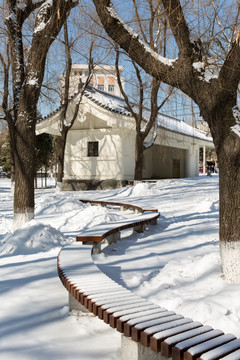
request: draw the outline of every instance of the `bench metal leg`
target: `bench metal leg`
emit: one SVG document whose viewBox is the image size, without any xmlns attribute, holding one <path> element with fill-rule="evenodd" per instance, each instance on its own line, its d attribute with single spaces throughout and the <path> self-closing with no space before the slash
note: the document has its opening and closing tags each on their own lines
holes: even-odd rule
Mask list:
<svg viewBox="0 0 240 360">
<path fill-rule="evenodd" d="M 93 255 L 101 253 L 101 241 L 85 241 L 84 240 L 83 245 L 92 245 L 92 253 L 91 251 L 92 255 Z"/>
<path fill-rule="evenodd" d="M 101 253 L 101 243 L 100 241 L 98 242 L 93 242 L 92 252 L 92 256 L 93 255 Z"/>
<path fill-rule="evenodd" d="M 104 239 L 104 242 L 109 245 L 114 242 L 118 242 L 116 241 L 120 240 L 120 231 L 119 231 L 115 233 L 112 233 L 114 234 L 108 236 L 108 237 Z"/>
<path fill-rule="evenodd" d="M 132 229 L 135 229 L 133 230 L 139 233 L 141 233 L 145 231 L 146 227 L 146 225 L 145 224 L 141 224 L 137 226 L 136 226 Z"/>
<path fill-rule="evenodd" d="M 155 219 L 151 221 L 150 224 L 153 225 L 157 225 L 157 219 Z"/>
<path fill-rule="evenodd" d="M 69 312 L 73 311 L 71 310 L 80 311 L 84 313 L 89 313 L 89 311 L 79 302 L 73 297 L 72 297 L 69 292 Z"/>
<path fill-rule="evenodd" d="M 121 338 L 121 360 L 164 360 L 168 359 L 164 357 L 160 353 L 156 353 L 151 350 L 150 347 L 144 347 L 141 343 L 133 341 L 132 339 L 122 335 Z"/>
</svg>

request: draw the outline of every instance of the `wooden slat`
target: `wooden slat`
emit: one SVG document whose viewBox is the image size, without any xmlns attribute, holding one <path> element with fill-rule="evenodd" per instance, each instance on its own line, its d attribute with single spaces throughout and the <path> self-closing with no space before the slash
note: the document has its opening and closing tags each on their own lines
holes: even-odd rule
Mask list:
<svg viewBox="0 0 240 360">
<path fill-rule="evenodd" d="M 109 315 L 112 314 L 113 314 L 119 311 L 131 310 L 135 312 L 136 312 L 138 308 L 145 308 L 146 305 L 147 307 L 147 303 L 145 299 L 142 299 L 144 300 L 131 304 L 133 305 L 127 304 L 129 305 L 124 305 L 111 307 L 103 311 L 103 319 L 105 323 L 109 323 Z"/>
<path fill-rule="evenodd" d="M 141 334 L 145 329 L 146 331 L 150 330 L 151 333 L 151 329 L 156 327 L 157 326 L 162 326 L 162 324 L 173 322 L 180 319 L 183 319 L 183 316 L 178 314 L 176 314 L 172 315 L 170 311 L 169 314 L 170 315 L 163 317 L 159 317 L 153 320 L 143 322 L 132 327 L 132 339 L 135 341 L 140 341 Z"/>
<path fill-rule="evenodd" d="M 154 334 L 158 332 L 167 330 L 173 328 L 174 328 L 177 326 L 186 324 L 192 322 L 192 320 L 188 318 L 183 318 L 183 317 L 178 320 L 172 321 L 164 324 L 151 327 L 146 329 L 142 332 L 141 333 L 141 342 L 143 346 L 150 346 L 150 337 L 154 335 Z"/>
<path fill-rule="evenodd" d="M 198 328 L 203 327 L 201 323 L 199 322 L 188 322 L 188 323 L 181 325 L 155 333 L 151 338 L 150 336 L 150 346 L 152 350 L 156 352 L 167 353 L 169 352 L 170 348 L 164 347 L 162 343 L 168 336 L 172 336 L 177 334 L 181 334 L 188 331 L 188 330 L 192 330 Z"/>
<path fill-rule="evenodd" d="M 237 350 L 233 352 L 228 355 L 224 356 L 225 357 L 220 357 L 220 359 L 218 360 L 240 360 L 240 350 Z"/>
<path fill-rule="evenodd" d="M 165 339 L 166 333 L 167 332 L 158 333 L 154 335 L 154 336 L 150 338 L 150 347 L 151 347 L 153 351 L 160 351 L 161 349 L 161 354 L 167 358 L 172 357 L 172 349 L 176 344 L 180 342 L 194 337 L 208 332 L 214 329 L 211 328 L 213 327 L 207 326 L 200 326 L 195 328 L 188 331 L 181 332 L 180 334 L 178 333 L 175 335 L 171 335 Z M 157 341 L 153 349 L 153 345 L 155 341 L 155 338 Z M 162 340 L 165 338 L 163 342 Z"/>
<path fill-rule="evenodd" d="M 155 315 L 156 317 L 158 313 L 161 312 L 166 311 L 167 309 L 159 307 L 155 307 L 154 309 L 146 310 L 143 311 L 138 313 L 125 315 L 123 316 L 119 316 L 119 318 L 117 318 L 117 324 L 116 326 L 118 331 L 122 333 L 124 332 L 124 327 L 126 322 L 130 320 L 137 319 L 135 318 L 151 315 Z"/>
<path fill-rule="evenodd" d="M 195 345 L 200 344 L 209 340 L 217 337 L 224 334 L 223 333 L 223 332 L 219 330 L 210 330 L 210 331 L 204 334 L 198 335 L 193 337 L 193 338 L 183 341 L 178 342 L 172 349 L 172 356 L 173 360 L 182 360 L 183 358 L 184 352 L 191 347 Z"/>
<path fill-rule="evenodd" d="M 124 324 L 124 335 L 128 337 L 132 336 L 132 329 L 135 325 L 136 328 L 137 326 L 143 323 L 146 324 L 147 321 L 152 321 L 158 319 L 164 318 L 170 316 L 176 315 L 176 313 L 172 311 L 170 311 L 164 310 L 166 311 L 162 311 L 156 314 L 156 313 L 146 316 L 129 320 L 128 322 Z"/>
<path fill-rule="evenodd" d="M 198 359 L 201 360 L 216 360 L 235 351 L 240 349 L 240 339 L 236 339 L 234 340 L 229 342 L 223 345 L 217 347 L 201 355 L 202 356 Z"/>
<path fill-rule="evenodd" d="M 187 350 L 184 354 L 184 360 L 195 360 L 200 357 L 204 353 L 215 348 L 231 341 L 237 338 L 233 335 L 231 334 L 227 334 L 225 335 L 221 335 L 211 340 L 202 343 L 192 347 Z"/>
</svg>

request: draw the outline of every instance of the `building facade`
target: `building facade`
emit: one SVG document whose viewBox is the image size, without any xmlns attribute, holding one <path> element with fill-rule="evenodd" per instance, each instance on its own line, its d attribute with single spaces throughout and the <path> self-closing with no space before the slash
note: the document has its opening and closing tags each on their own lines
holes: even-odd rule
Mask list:
<svg viewBox="0 0 240 360">
<path fill-rule="evenodd" d="M 77 119 L 68 133 L 65 154 L 63 189 L 68 190 L 74 190 L 98 188 L 108 188 L 122 186 L 134 180 L 135 156 L 135 121 L 130 114 L 123 99 L 89 86 L 83 96 Z M 159 113 L 158 118 L 157 137 L 153 146 L 144 151 L 143 179 L 179 178 L 199 176 L 199 149 L 204 146 L 213 147 L 212 139 L 182 121 Z M 60 108 L 37 124 L 37 133 L 44 132 L 59 136 L 58 121 L 61 110 Z M 74 103 L 78 101 L 79 95 L 75 95 L 71 100 L 68 114 L 70 118 Z M 146 141 L 151 141 L 152 133 Z M 146 109 L 145 113 L 147 122 L 148 113 Z"/>
<path fill-rule="evenodd" d="M 99 90 L 104 91 L 113 95 L 120 96 L 121 98 L 121 93 L 118 84 L 116 73 L 115 66 L 111 65 L 95 65 L 93 69 L 92 79 L 91 77 L 90 85 Z M 89 74 L 88 65 L 82 64 L 73 64 L 72 67 L 70 79 L 70 90 L 69 95 L 71 96 L 78 91 L 79 76 L 84 84 Z M 121 77 L 121 81 L 124 88 L 124 78 Z M 122 73 L 123 67 L 119 66 L 120 73 Z M 64 78 L 62 76 L 62 81 Z M 63 86 L 63 80 L 62 83 Z"/>
</svg>

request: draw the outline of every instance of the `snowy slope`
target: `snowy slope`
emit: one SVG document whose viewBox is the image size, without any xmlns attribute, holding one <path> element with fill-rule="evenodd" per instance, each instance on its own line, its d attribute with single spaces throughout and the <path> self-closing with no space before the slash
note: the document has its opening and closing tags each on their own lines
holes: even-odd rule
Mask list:
<svg viewBox="0 0 240 360">
<path fill-rule="evenodd" d="M 239 295 L 240 285 L 227 284 L 221 276 L 221 270 L 218 243 L 218 176 L 200 176 L 199 178 L 189 179 L 161 180 L 154 184 L 140 184 L 122 189 L 90 192 L 72 192 L 56 193 L 54 188 L 36 191 L 36 219 L 11 235 L 12 221 L 12 197 L 9 180 L 0 178 L 0 358 L 4 360 L 44 360 L 48 359 L 79 360 L 109 360 L 120 359 L 120 334 L 92 316 L 68 316 L 67 293 L 58 278 L 56 268 L 56 258 L 61 247 L 73 241 L 78 233 L 95 224 L 126 217 L 128 213 L 123 213 L 81 203 L 78 198 L 89 198 L 138 203 L 141 205 L 159 208 L 161 217 L 156 226 L 150 226 L 144 234 L 131 234 L 126 231 L 122 240 L 105 249 L 101 254 L 94 256 L 94 260 L 102 270 L 117 281 L 150 300 L 178 313 L 240 337 L 239 317 L 240 313 Z"/>
</svg>

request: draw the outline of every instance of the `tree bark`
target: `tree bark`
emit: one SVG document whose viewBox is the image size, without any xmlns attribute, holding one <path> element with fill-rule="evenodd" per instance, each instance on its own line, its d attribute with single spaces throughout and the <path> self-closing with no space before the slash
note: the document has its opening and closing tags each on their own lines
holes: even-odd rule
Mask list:
<svg viewBox="0 0 240 360">
<path fill-rule="evenodd" d="M 142 179 L 143 164 L 143 160 L 144 146 L 142 136 L 137 131 L 135 139 L 135 165 L 134 180 L 138 180 L 141 181 Z"/>
<path fill-rule="evenodd" d="M 240 254 L 240 138 L 234 134 L 231 128 L 235 123 L 232 110 L 236 102 L 235 97 L 225 95 L 216 105 L 213 109 L 207 111 L 206 118 L 211 126 L 211 130 L 214 135 L 214 142 L 218 159 L 219 169 L 219 198 L 220 206 L 219 210 L 220 242 L 220 252 L 221 256 L 223 273 L 226 280 L 232 282 L 240 282 L 240 268 L 239 264 Z"/>
<path fill-rule="evenodd" d="M 77 1 L 71 0 L 67 0 L 39 1 L 34 3 L 31 1 L 26 2 L 25 7 L 17 6 L 17 0 L 7 0 L 8 8 L 10 15 L 4 20 L 8 30 L 9 41 L 11 52 L 12 77 L 13 87 L 13 113 L 10 126 L 14 131 L 12 144 L 14 153 L 15 175 L 14 210 L 14 230 L 34 217 L 34 181 L 35 169 L 34 165 L 35 159 L 35 129 L 37 116 L 37 105 L 43 80 L 46 58 L 49 48 L 60 31 L 72 8 L 77 5 Z M 24 48 L 22 36 L 22 32 L 24 21 L 38 8 L 35 19 L 35 24 L 27 59 L 24 58 Z"/>
<path fill-rule="evenodd" d="M 27 126 L 27 119 L 34 117 L 34 113 L 29 114 L 29 102 L 21 101 L 21 109 L 15 129 L 15 149 L 14 153 L 15 173 L 14 209 L 14 229 L 16 229 L 26 222 L 30 221 L 34 216 L 34 197 L 35 157 L 35 123 L 31 120 Z"/>
<path fill-rule="evenodd" d="M 68 132 L 68 128 L 64 128 L 61 133 L 61 136 L 58 136 L 56 142 L 56 146 L 57 166 L 58 169 L 57 174 L 57 190 L 60 191 L 62 190 L 62 181 L 64 174 L 64 157 L 66 142 Z"/>
</svg>

